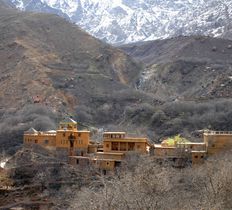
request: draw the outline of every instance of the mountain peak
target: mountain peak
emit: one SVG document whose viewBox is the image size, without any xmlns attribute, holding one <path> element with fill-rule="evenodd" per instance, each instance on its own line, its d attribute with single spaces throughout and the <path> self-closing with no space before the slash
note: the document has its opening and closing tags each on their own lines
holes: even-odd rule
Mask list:
<svg viewBox="0 0 232 210">
<path fill-rule="evenodd" d="M 176 1 L 168 0 L 164 1 L 158 0 L 154 1 L 148 0 L 141 0 L 137 1 L 127 0 L 116 0 L 114 1 L 108 0 L 32 0 L 28 1 L 24 0 L 10 0 L 19 8 L 24 10 L 55 13 L 64 17 L 75 23 L 94 36 L 110 43 L 117 44 L 168 38 L 183 35 L 202 35 L 219 36 L 224 33 L 231 21 L 232 2 L 228 0 L 221 1 L 217 0 L 213 1 L 197 0 L 180 0 Z"/>
</svg>

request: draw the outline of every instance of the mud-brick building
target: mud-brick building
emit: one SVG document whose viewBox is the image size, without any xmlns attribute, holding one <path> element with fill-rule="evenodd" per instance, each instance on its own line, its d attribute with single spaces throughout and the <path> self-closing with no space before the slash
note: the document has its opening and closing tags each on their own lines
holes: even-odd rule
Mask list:
<svg viewBox="0 0 232 210">
<path fill-rule="evenodd" d="M 116 153 L 119 152 L 123 152 L 133 151 L 144 154 L 148 152 L 149 150 L 149 144 L 147 138 L 130 137 L 126 137 L 126 133 L 124 132 L 105 132 L 103 135 L 103 148 L 104 152 L 112 152 Z"/>
<path fill-rule="evenodd" d="M 212 131 L 206 130 L 203 134 L 203 141 L 201 142 L 176 142 L 174 141 L 171 145 L 165 140 L 160 144 L 156 144 L 151 147 L 153 151 L 152 150 L 152 155 L 157 158 L 160 159 L 169 159 L 176 160 L 185 159 L 192 163 L 193 165 L 203 163 L 210 156 L 215 154 L 219 154 L 221 153 L 232 149 L 232 131 Z"/>
<path fill-rule="evenodd" d="M 92 155 L 91 154 L 88 158 L 84 158 L 80 156 L 74 156 L 70 157 L 70 162 L 73 164 L 79 165 L 83 167 L 90 164 L 97 168 L 102 170 L 106 172 L 107 171 L 111 171 L 115 169 L 116 167 L 121 165 L 121 163 L 124 159 L 127 153 L 134 152 L 141 154 L 146 154 L 149 152 L 150 144 L 147 138 L 137 137 L 128 137 L 125 132 L 104 132 L 103 137 L 103 148 L 102 152 L 98 151 Z"/>
<path fill-rule="evenodd" d="M 92 145 L 90 141 L 90 132 L 88 131 L 81 131 L 77 129 L 77 122 L 71 119 L 71 118 L 67 118 L 61 122 L 58 129 L 44 132 L 38 131 L 32 128 L 25 132 L 24 133 L 24 144 L 27 145 L 37 144 L 51 150 L 55 150 L 59 156 L 63 154 L 67 159 L 68 155 L 67 152 L 69 152 L 69 155 L 79 155 L 83 156 L 87 153 L 89 149 L 89 145 Z"/>
<path fill-rule="evenodd" d="M 206 144 L 207 148 L 207 155 L 212 155 L 220 152 L 225 151 L 229 149 L 232 149 L 232 131 L 205 131 L 203 136 L 204 138 L 204 143 Z"/>
</svg>

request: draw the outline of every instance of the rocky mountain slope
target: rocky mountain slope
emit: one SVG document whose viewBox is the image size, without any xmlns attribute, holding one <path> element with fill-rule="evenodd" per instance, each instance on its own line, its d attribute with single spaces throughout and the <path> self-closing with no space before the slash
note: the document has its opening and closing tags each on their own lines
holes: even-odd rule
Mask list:
<svg viewBox="0 0 232 210">
<path fill-rule="evenodd" d="M 140 104 L 147 101 L 151 101 L 151 97 L 145 93 L 135 90 L 134 86 L 142 67 L 120 50 L 103 43 L 89 35 L 76 26 L 55 15 L 46 14 L 24 13 L 9 8 L 1 7 L 0 12 L 0 95 L 1 139 L 9 143 L 8 138 L 13 139 L 18 138 L 17 142 L 22 140 L 22 132 L 30 126 L 37 127 L 37 129 L 45 129 L 54 128 L 60 117 L 67 115 L 78 116 L 77 120 L 83 122 L 96 126 L 118 123 L 122 118 L 123 111 L 125 107 Z M 17 137 L 16 133 L 21 136 Z"/>
<path fill-rule="evenodd" d="M 161 1 L 141 0 L 137 1 L 129 0 L 119 0 L 115 1 L 105 0 L 46 0 L 11 0 L 15 6 L 22 10 L 53 13 L 63 16 L 75 23 L 85 30 L 96 37 L 113 44 L 119 44 L 147 40 L 162 39 L 180 35 L 191 35 L 198 34 L 203 35 L 220 36 L 231 29 L 231 16 L 232 4 L 230 0 L 216 0 L 212 1 L 202 0 L 181 0 L 175 1 L 171 0 Z"/>
<path fill-rule="evenodd" d="M 217 98 L 231 98 L 232 72 L 232 41 L 223 39 L 197 36 L 191 37 L 181 37 L 159 41 L 153 41 L 128 45 L 122 47 L 126 52 L 135 58 L 145 63 L 146 68 L 142 75 L 138 84 L 141 89 L 159 95 L 160 97 L 175 100 L 187 100 Z"/>
<path fill-rule="evenodd" d="M 156 136 L 171 135 L 175 133 L 184 133 L 188 135 L 190 131 L 205 129 L 226 130 L 232 130 L 230 116 L 232 116 L 232 97 L 231 93 L 232 83 L 232 64 L 231 60 L 232 52 L 232 41 L 223 39 L 198 36 L 192 36 L 190 37 L 179 37 L 165 40 L 144 42 L 124 46 L 121 48 L 136 59 L 142 61 L 145 67 L 137 84 L 137 88 L 144 91 L 152 94 L 156 98 L 162 99 L 161 105 L 155 107 L 155 111 L 150 120 L 150 125 L 154 130 Z"/>
</svg>

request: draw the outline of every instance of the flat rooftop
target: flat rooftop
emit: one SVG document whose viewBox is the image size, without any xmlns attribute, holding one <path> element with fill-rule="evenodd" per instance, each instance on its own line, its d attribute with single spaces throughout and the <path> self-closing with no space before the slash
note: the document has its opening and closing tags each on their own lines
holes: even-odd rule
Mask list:
<svg viewBox="0 0 232 210">
<path fill-rule="evenodd" d="M 67 130 L 69 129 L 63 130 L 65 129 L 61 130 L 60 129 L 56 131 L 59 132 L 68 132 L 66 131 L 77 133 L 90 133 L 90 131 L 86 130 Z"/>
<path fill-rule="evenodd" d="M 118 155 L 116 156 L 124 155 L 124 153 L 118 152 L 98 152 L 95 154 L 104 155 Z"/>
<path fill-rule="evenodd" d="M 183 145 L 204 145 L 207 143 L 201 142 L 187 142 L 185 143 L 178 143 L 176 144 Z"/>
<path fill-rule="evenodd" d="M 105 132 L 102 134 L 126 134 L 126 132 Z"/>
<path fill-rule="evenodd" d="M 133 142 L 137 143 L 141 142 L 144 143 L 142 142 L 147 142 L 147 138 L 139 138 L 128 137 L 124 138 L 106 138 L 105 137 L 104 142 Z"/>
<path fill-rule="evenodd" d="M 191 153 L 205 153 L 207 152 L 203 150 L 201 151 L 191 151 Z"/>
</svg>

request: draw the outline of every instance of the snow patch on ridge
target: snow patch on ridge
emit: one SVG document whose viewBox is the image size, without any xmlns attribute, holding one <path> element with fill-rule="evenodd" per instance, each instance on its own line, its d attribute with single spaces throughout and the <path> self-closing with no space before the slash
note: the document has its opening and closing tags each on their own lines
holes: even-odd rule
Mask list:
<svg viewBox="0 0 232 210">
<path fill-rule="evenodd" d="M 156 39 L 162 39 L 175 36 L 197 34 L 204 35 L 219 36 L 224 33 L 226 26 L 228 29 L 228 23 L 231 22 L 232 17 L 227 18 L 225 5 L 227 5 L 229 14 L 232 14 L 232 2 L 229 0 L 224 0 L 222 4 L 221 0 L 210 1 L 202 0 L 179 0 L 175 1 L 171 0 L 158 0 L 154 1 L 148 0 L 90 0 L 37 0 L 39 4 L 35 6 L 34 1 L 18 0 L 11 0 L 17 7 L 23 10 L 44 11 L 42 5 L 52 8 L 52 12 L 57 11 L 57 14 L 63 13 L 69 17 L 72 22 L 74 22 L 88 32 L 98 38 L 114 44 L 123 44 L 131 42 L 142 41 Z"/>
</svg>

